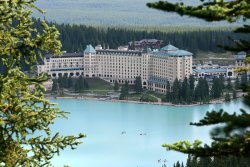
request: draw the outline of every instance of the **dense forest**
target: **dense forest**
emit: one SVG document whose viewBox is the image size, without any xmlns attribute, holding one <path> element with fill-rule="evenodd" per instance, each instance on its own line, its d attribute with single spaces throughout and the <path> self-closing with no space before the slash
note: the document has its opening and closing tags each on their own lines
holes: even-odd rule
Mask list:
<svg viewBox="0 0 250 167">
<path fill-rule="evenodd" d="M 170 90 L 170 83 L 168 83 L 169 90 L 166 94 L 165 98 L 162 99 L 163 102 L 170 102 L 174 104 L 190 104 L 199 102 L 200 103 L 207 103 L 212 99 L 221 98 L 225 93 L 225 101 L 230 101 L 232 96 L 233 99 L 236 99 L 237 95 L 236 90 L 243 89 L 243 91 L 250 82 L 250 76 L 248 76 L 246 72 L 243 73 L 241 75 L 239 79 L 238 75 L 233 83 L 232 84 L 231 78 L 229 78 L 225 79 L 222 75 L 218 78 L 214 78 L 208 82 L 208 79 L 204 78 L 197 78 L 195 79 L 194 76 L 190 75 L 190 77 L 186 78 L 182 81 L 177 79 L 173 82 L 172 88 Z M 197 84 L 195 84 L 195 80 L 197 80 Z"/>
<path fill-rule="evenodd" d="M 185 166 L 186 167 L 249 167 L 250 162 L 250 158 L 248 157 L 238 157 L 234 156 L 220 157 L 204 157 L 198 158 L 190 156 L 189 155 Z M 178 161 L 172 166 L 175 167 L 184 167 L 183 163 L 181 163 Z M 166 167 L 166 165 L 164 166 L 163 164 L 163 167 Z"/>
<path fill-rule="evenodd" d="M 151 28 L 126 28 L 110 27 L 112 28 L 104 27 L 91 27 L 93 26 L 78 25 L 62 24 L 50 23 L 55 25 L 61 34 L 60 39 L 62 43 L 62 49 L 68 52 L 80 52 L 84 50 L 87 44 L 91 44 L 94 46 L 100 44 L 105 48 L 109 47 L 110 48 L 115 49 L 121 45 L 127 45 L 131 41 L 135 41 L 143 39 L 151 39 L 155 38 L 164 41 L 163 46 L 170 43 L 181 49 L 185 49 L 194 53 L 200 52 L 223 52 L 223 49 L 217 47 L 218 44 L 223 45 L 229 45 L 233 41 L 228 40 L 228 35 L 234 39 L 249 39 L 250 37 L 243 34 L 238 34 L 232 33 L 230 28 L 214 28 L 196 27 L 182 28 L 178 27 L 176 28 L 170 27 L 168 31 L 168 29 L 157 29 L 155 30 Z M 39 19 L 37 22 L 35 19 L 35 26 L 39 28 Z"/>
</svg>

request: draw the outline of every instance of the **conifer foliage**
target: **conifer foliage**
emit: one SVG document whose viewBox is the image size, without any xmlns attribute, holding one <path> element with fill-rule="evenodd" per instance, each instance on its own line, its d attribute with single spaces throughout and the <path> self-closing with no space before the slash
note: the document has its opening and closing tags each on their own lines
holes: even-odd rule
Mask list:
<svg viewBox="0 0 250 167">
<path fill-rule="evenodd" d="M 117 79 L 114 84 L 114 90 L 116 93 L 119 89 L 119 85 L 117 81 Z"/>
<path fill-rule="evenodd" d="M 163 40 L 163 44 L 160 46 L 165 46 L 170 42 L 179 48 L 180 48 L 193 52 L 191 53 L 208 52 L 213 52 L 220 53 L 225 51 L 221 48 L 219 48 L 215 45 L 220 44 L 226 45 L 230 45 L 234 42 L 227 39 L 228 35 L 235 39 L 238 36 L 245 40 L 250 40 L 250 37 L 243 33 L 238 33 L 237 35 L 231 32 L 231 28 L 227 28 L 223 27 L 219 28 L 191 27 L 184 27 L 166 28 L 160 27 L 156 31 L 155 28 L 145 28 L 117 27 L 96 27 L 84 25 L 57 24 L 52 23 L 59 30 L 60 34 L 60 39 L 62 43 L 62 49 L 68 52 L 82 52 L 85 48 L 85 46 L 91 43 L 94 46 L 101 44 L 104 48 L 108 48 L 117 49 L 119 46 L 128 44 L 128 42 L 133 42 L 130 46 L 131 51 L 136 48 L 132 45 L 137 41 L 143 39 L 156 39 Z M 40 25 L 39 20 L 34 20 L 36 27 Z"/>
<path fill-rule="evenodd" d="M 79 139 L 85 137 L 82 133 L 77 136 L 60 136 L 59 133 L 52 134 L 49 125 L 53 123 L 56 118 L 60 117 L 64 118 L 66 113 L 60 110 L 54 105 L 44 98 L 44 91 L 45 89 L 41 83 L 47 79 L 45 75 L 37 77 L 30 77 L 21 71 L 21 58 L 26 64 L 30 65 L 37 62 L 37 57 L 41 56 L 43 52 L 48 52 L 56 54 L 60 53 L 61 44 L 59 40 L 59 34 L 55 27 L 49 27 L 43 20 L 42 23 L 43 32 L 39 32 L 33 27 L 33 23 L 31 17 L 32 10 L 38 9 L 34 5 L 35 0 L 9 0 L 4 1 L 0 1 L 0 61 L 6 69 L 0 75 L 0 161 L 0 165 L 9 167 L 20 166 L 49 166 L 51 158 L 57 153 L 68 146 L 74 149 L 77 145 L 81 143 Z"/>
<path fill-rule="evenodd" d="M 144 90 L 142 88 L 142 84 L 141 77 L 139 76 L 137 76 L 135 82 L 135 89 L 136 93 L 140 93 Z"/>
<path fill-rule="evenodd" d="M 243 157 L 229 156 L 213 157 L 199 157 L 201 158 L 194 157 L 189 155 L 187 160 L 186 162 L 186 166 L 184 167 L 249 167 L 250 162 L 250 158 L 248 157 Z"/>
<path fill-rule="evenodd" d="M 186 76 L 183 81 L 179 80 L 176 78 L 173 84 L 172 89 L 169 88 L 168 91 L 169 90 L 166 94 L 166 101 L 175 104 L 189 104 L 198 102 L 203 103 L 201 102 L 205 103 L 209 101 L 210 96 L 209 92 L 209 88 L 207 80 L 203 78 L 199 78 L 198 81 L 198 83 L 195 87 L 195 80 L 193 76 L 191 74 L 189 77 L 189 80 Z"/>
<path fill-rule="evenodd" d="M 129 88 L 128 81 L 124 81 L 126 82 L 122 85 L 121 90 L 120 97 L 119 98 L 120 100 L 124 100 L 128 98 L 129 92 Z"/>
</svg>

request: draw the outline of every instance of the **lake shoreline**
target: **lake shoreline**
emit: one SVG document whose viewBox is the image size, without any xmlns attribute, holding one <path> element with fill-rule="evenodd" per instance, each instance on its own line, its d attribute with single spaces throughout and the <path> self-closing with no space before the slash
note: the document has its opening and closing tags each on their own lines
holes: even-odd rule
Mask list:
<svg viewBox="0 0 250 167">
<path fill-rule="evenodd" d="M 212 100 L 208 103 L 202 103 L 184 104 L 175 104 L 164 102 L 144 102 L 140 101 L 124 100 L 113 99 L 105 98 L 88 97 L 84 96 L 64 96 L 60 97 L 52 96 L 46 96 L 46 98 L 51 99 L 70 99 L 87 100 L 93 100 L 100 101 L 113 102 L 130 103 L 139 104 L 143 104 L 160 105 L 168 106 L 183 107 L 199 106 L 202 105 L 217 104 L 221 104 L 227 102 L 224 99 L 224 98 Z"/>
</svg>

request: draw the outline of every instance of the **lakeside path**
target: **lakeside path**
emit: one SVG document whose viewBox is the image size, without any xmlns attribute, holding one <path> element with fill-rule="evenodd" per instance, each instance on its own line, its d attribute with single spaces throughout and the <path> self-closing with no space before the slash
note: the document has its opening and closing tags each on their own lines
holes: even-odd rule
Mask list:
<svg viewBox="0 0 250 167">
<path fill-rule="evenodd" d="M 62 97 L 46 96 L 46 98 L 51 99 L 74 99 L 91 100 L 101 101 L 114 102 L 130 103 L 141 104 L 146 104 L 157 105 L 174 106 L 197 106 L 201 105 L 216 104 L 221 104 L 225 102 L 223 98 L 212 100 L 208 103 L 202 103 L 184 104 L 175 104 L 163 102 L 145 102 L 137 101 L 125 100 L 121 100 L 105 98 L 88 97 L 84 96 L 66 96 Z"/>
</svg>

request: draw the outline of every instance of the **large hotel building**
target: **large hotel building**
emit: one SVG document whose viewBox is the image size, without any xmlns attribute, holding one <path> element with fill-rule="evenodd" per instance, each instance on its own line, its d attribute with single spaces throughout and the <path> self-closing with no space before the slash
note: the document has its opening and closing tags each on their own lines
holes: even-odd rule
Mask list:
<svg viewBox="0 0 250 167">
<path fill-rule="evenodd" d="M 134 85 L 136 76 L 141 76 L 143 88 L 161 93 L 165 93 L 167 91 L 167 82 L 173 83 L 176 78 L 182 80 L 192 74 L 192 53 L 184 50 L 181 50 L 169 44 L 159 50 L 152 50 L 148 48 L 141 51 L 135 51 L 119 49 L 117 50 L 107 49 L 103 49 L 100 45 L 94 48 L 90 45 L 88 45 L 83 53 L 66 53 L 60 56 L 46 55 L 43 64 L 38 66 L 38 74 L 45 72 L 46 73 L 53 78 L 63 75 L 77 77 L 81 75 L 85 77 L 98 77 L 111 83 L 117 82 L 122 84 L 126 81 Z"/>
</svg>

